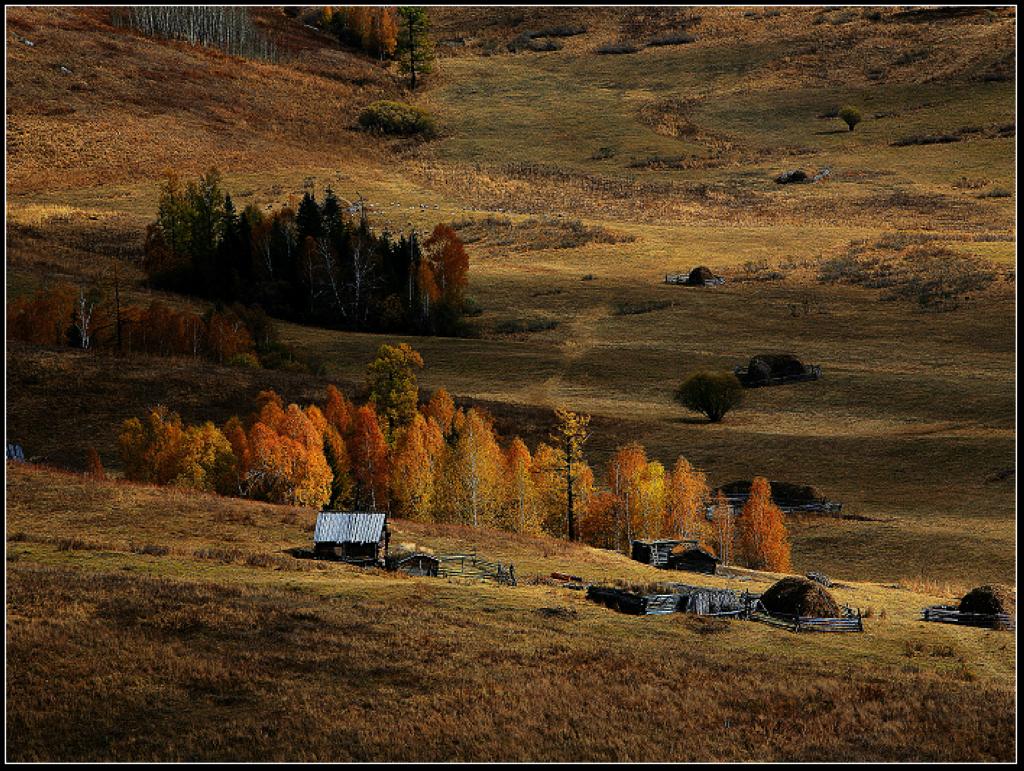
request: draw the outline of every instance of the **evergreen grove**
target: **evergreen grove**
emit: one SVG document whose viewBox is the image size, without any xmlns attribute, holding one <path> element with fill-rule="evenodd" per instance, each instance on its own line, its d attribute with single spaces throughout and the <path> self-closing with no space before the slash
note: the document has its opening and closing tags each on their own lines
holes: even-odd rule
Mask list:
<svg viewBox="0 0 1024 771">
<path fill-rule="evenodd" d="M 220 174 L 213 168 L 197 180 L 184 184 L 171 174 L 161 187 L 157 220 L 146 229 L 145 268 L 152 286 L 221 302 L 258 306 L 271 316 L 330 328 L 415 334 L 456 335 L 468 333 L 463 318 L 469 259 L 460 240 L 452 227 L 440 223 L 421 244 L 415 233 L 398 237 L 372 232 L 362 204 L 344 206 L 329 188 L 320 203 L 307 191 L 294 211 L 289 205 L 267 214 L 253 203 L 238 212 L 230 195 L 221 190 Z"/>
</svg>

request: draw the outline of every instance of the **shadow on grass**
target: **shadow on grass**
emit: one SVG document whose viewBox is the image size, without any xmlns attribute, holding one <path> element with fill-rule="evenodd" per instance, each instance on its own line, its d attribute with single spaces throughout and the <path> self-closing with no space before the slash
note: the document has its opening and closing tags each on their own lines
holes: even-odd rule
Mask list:
<svg viewBox="0 0 1024 771">
<path fill-rule="evenodd" d="M 670 423 L 685 425 L 713 425 L 712 421 L 705 417 L 689 416 L 682 416 L 677 418 L 671 419 Z"/>
</svg>

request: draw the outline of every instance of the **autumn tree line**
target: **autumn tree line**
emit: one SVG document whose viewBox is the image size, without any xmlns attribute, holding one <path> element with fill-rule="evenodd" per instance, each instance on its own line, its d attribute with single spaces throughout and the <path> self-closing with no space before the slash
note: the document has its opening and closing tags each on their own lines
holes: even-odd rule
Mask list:
<svg viewBox="0 0 1024 771">
<path fill-rule="evenodd" d="M 285 206 L 269 214 L 253 203 L 238 212 L 229 194 L 222 190 L 220 174 L 213 168 L 198 179 L 184 184 L 172 173 L 161 186 L 157 219 L 146 230 L 144 266 L 152 286 L 229 304 L 237 302 L 258 306 L 273 317 L 338 329 L 445 335 L 465 334 L 463 318 L 469 263 L 465 248 L 452 227 L 440 223 L 422 243 L 415 232 L 394 238 L 387 232 L 373 233 L 362 204 L 344 205 L 328 187 L 321 203 L 308 191 L 296 207 Z"/>
<path fill-rule="evenodd" d="M 551 436 L 531 450 L 521 438 L 503 439 L 495 430 L 493 417 L 480 407 L 459 408 L 443 388 L 421 404 L 415 372 L 424 365 L 421 356 L 407 344 L 382 345 L 367 371 L 367 400 L 358 406 L 332 385 L 321 404 L 286 404 L 273 390 L 260 392 L 249 415 L 232 417 L 224 424 L 184 425 L 179 416 L 163 407 L 123 423 L 119 443 L 127 479 L 160 484 L 175 484 L 221 494 L 316 508 L 384 510 L 414 520 L 496 528 L 523 534 L 545 534 L 627 552 L 632 539 L 674 538 L 695 540 L 726 563 L 779 571 L 790 570 L 790 550 L 781 511 L 773 504 L 767 479 L 755 478 L 749 499 L 737 516 L 721 494 L 713 498 L 705 474 L 680 455 L 670 470 L 648 457 L 642 445 L 634 442 L 618 448 L 599 480 L 585 458 L 588 417 L 559 408 Z"/>
<path fill-rule="evenodd" d="M 10 300 L 7 307 L 7 334 L 9 338 L 46 346 L 68 346 L 84 350 L 104 350 L 124 355 L 138 354 L 198 358 L 232 366 L 259 367 L 310 372 L 320 368 L 315 361 L 301 359 L 279 340 L 276 324 L 261 308 L 237 303 L 217 306 L 202 313 L 172 307 L 157 299 L 144 306 L 122 303 L 117 282 L 111 291 L 63 282 L 37 288 L 34 293 Z"/>
</svg>

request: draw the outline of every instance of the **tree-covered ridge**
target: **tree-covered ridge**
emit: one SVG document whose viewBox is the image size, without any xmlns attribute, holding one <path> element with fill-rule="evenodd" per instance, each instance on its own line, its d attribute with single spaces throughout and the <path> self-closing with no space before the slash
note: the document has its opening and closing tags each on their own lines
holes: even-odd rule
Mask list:
<svg viewBox="0 0 1024 771">
<path fill-rule="evenodd" d="M 171 174 L 161 187 L 157 220 L 146 230 L 145 269 L 154 286 L 223 302 L 240 302 L 258 305 L 272 316 L 338 329 L 445 335 L 465 334 L 462 317 L 469 258 L 453 228 L 440 223 L 422 245 L 415 233 L 394 238 L 389 232 L 374 233 L 361 204 L 343 205 L 329 187 L 321 203 L 307 191 L 296 209 L 286 206 L 267 214 L 253 203 L 238 212 L 229 194 L 222 190 L 220 174 L 213 168 L 197 180 L 183 184 Z"/>
</svg>

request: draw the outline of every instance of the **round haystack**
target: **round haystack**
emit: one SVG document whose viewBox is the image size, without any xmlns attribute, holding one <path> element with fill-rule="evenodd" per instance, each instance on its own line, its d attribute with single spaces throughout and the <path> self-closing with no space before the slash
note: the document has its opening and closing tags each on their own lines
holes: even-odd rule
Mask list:
<svg viewBox="0 0 1024 771">
<path fill-rule="evenodd" d="M 830 593 L 819 584 L 801 577 L 787 577 L 777 582 L 761 595 L 761 601 L 768 612 L 773 613 L 806 617 L 829 618 L 840 617 L 840 608 Z"/>
<path fill-rule="evenodd" d="M 699 266 L 692 269 L 688 276 L 687 283 L 690 285 L 703 286 L 709 281 L 716 278 L 712 271 L 705 266 Z"/>
<path fill-rule="evenodd" d="M 757 369 L 762 372 L 766 366 L 772 377 L 778 377 L 788 375 L 798 375 L 804 372 L 804 365 L 797 357 L 791 354 L 762 354 L 752 358 L 749 365 L 751 370 Z"/>
<path fill-rule="evenodd" d="M 1015 597 L 1013 591 L 1004 585 L 982 585 L 971 590 L 961 599 L 958 609 L 962 612 L 985 614 L 1002 614 L 1015 615 Z"/>
</svg>

